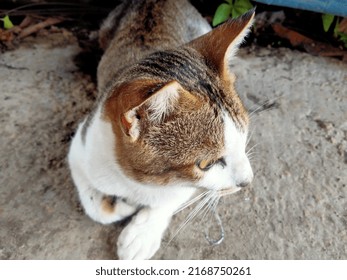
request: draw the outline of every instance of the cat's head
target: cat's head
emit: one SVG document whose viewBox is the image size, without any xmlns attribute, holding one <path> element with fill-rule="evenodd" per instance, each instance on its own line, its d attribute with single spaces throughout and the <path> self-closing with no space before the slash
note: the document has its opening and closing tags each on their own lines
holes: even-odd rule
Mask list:
<svg viewBox="0 0 347 280">
<path fill-rule="evenodd" d="M 188 185 L 210 189 L 223 189 L 247 185 L 253 180 L 253 173 L 245 151 L 248 131 L 248 116 L 234 88 L 235 77 L 231 72 L 229 63 L 250 28 L 255 13 L 251 12 L 236 20 L 231 20 L 188 44 L 171 50 L 156 52 L 124 71 L 119 81 L 115 83 L 105 103 L 104 114 L 106 119 L 111 121 L 113 130 L 116 136 L 115 152 L 118 163 L 127 175 L 137 181 L 154 185 L 169 185 L 182 182 Z"/>
</svg>

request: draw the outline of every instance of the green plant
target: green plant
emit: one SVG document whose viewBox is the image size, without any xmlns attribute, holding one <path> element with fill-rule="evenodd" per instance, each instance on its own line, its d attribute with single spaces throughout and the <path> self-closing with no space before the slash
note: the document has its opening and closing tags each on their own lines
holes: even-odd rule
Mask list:
<svg viewBox="0 0 347 280">
<path fill-rule="evenodd" d="M 2 18 L 0 18 L 1 21 L 3 21 L 3 24 L 5 29 L 9 29 L 13 27 L 14 26 L 10 19 L 8 15 L 7 15 Z"/>
<path fill-rule="evenodd" d="M 325 32 L 329 32 L 328 31 L 334 20 L 335 16 L 330 14 L 323 14 L 322 16 L 322 20 L 323 28 Z"/>
<path fill-rule="evenodd" d="M 253 8 L 253 5 L 251 4 L 249 0 L 223 0 L 226 2 L 221 4 L 220 4 L 217 9 L 213 18 L 212 25 L 215 26 L 225 21 L 230 17 L 235 18 L 240 16 L 249 10 Z"/>
<path fill-rule="evenodd" d="M 334 27 L 334 36 L 343 43 L 346 48 L 347 48 L 347 33 L 344 31 L 340 31 L 340 24 L 342 21 L 342 19 L 337 18 L 336 21 L 334 15 L 327 14 L 323 14 L 322 17 L 322 22 L 324 31 L 327 32 L 329 31 L 331 27 Z"/>
</svg>

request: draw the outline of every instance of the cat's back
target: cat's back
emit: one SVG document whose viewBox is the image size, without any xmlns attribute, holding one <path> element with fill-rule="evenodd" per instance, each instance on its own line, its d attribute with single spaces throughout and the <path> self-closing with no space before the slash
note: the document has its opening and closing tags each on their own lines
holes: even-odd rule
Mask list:
<svg viewBox="0 0 347 280">
<path fill-rule="evenodd" d="M 123 1 L 116 9 L 112 11 L 104 22 L 100 30 L 99 39 L 101 46 L 105 51 L 98 68 L 98 89 L 102 92 L 106 85 L 114 79 L 117 73 L 122 69 L 134 63 L 154 51 L 171 48 L 184 44 L 206 33 L 211 29 L 208 23 L 190 3 L 186 0 L 130 0 L 128 1 Z"/>
</svg>

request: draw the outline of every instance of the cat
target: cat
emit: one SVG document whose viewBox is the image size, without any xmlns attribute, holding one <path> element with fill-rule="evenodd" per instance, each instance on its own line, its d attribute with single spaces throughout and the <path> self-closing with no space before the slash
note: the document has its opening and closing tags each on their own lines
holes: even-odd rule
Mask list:
<svg viewBox="0 0 347 280">
<path fill-rule="evenodd" d="M 85 212 L 94 220 L 103 224 L 113 223 L 132 216 L 131 220 L 121 233 L 117 243 L 118 259 L 150 259 L 160 247 L 162 237 L 175 211 L 192 197 L 196 191 L 203 188 L 217 192 L 249 185 L 253 178 L 253 172 L 245 151 L 249 122 L 248 115 L 234 88 L 235 77 L 229 68 L 229 63 L 252 25 L 254 10 L 235 20 L 230 20 L 211 31 L 210 25 L 187 0 L 126 0 L 112 11 L 102 25 L 99 34 L 100 45 L 104 50 L 97 72 L 98 90 L 99 96 L 94 109 L 80 124 L 72 140 L 68 156 L 70 170 Z"/>
</svg>

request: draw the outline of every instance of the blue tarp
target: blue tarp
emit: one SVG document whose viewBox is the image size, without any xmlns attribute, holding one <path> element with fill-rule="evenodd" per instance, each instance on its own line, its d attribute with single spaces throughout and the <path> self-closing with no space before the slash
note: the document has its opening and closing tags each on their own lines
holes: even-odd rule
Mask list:
<svg viewBox="0 0 347 280">
<path fill-rule="evenodd" d="M 254 0 L 255 2 L 259 2 L 272 5 L 282 6 L 312 11 L 327 14 L 331 14 L 339 16 L 347 17 L 347 0 Z"/>
</svg>

